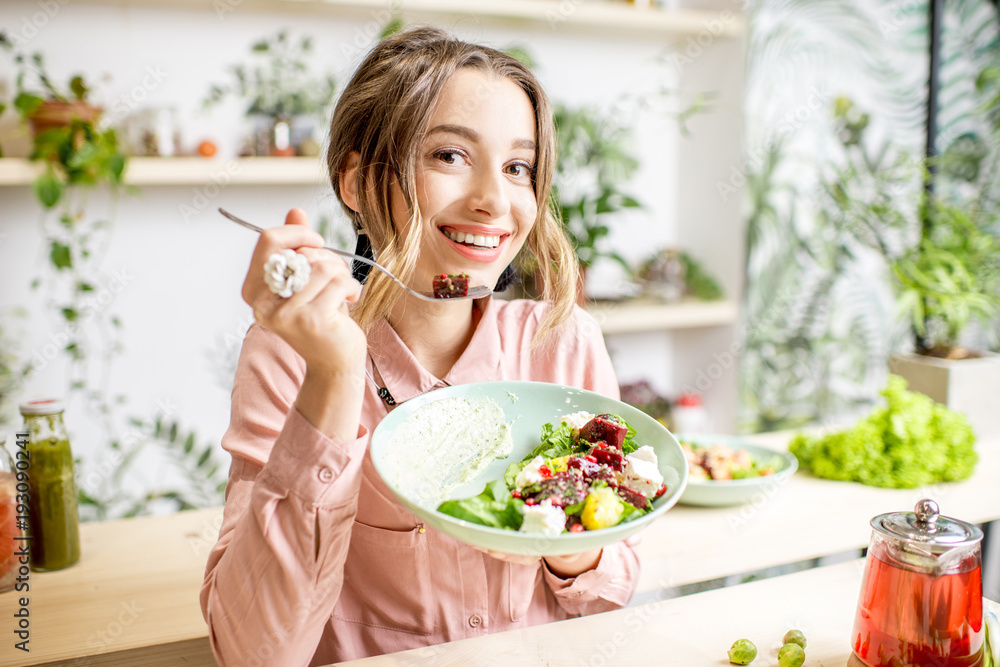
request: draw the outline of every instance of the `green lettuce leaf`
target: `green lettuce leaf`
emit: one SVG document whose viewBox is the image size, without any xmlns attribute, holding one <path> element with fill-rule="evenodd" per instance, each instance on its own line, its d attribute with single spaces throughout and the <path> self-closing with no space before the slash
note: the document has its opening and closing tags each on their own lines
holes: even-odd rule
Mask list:
<svg viewBox="0 0 1000 667">
<path fill-rule="evenodd" d="M 445 501 L 438 506 L 437 511 L 470 522 L 502 529 L 518 530 L 523 520 L 523 500 L 511 497 L 504 480 L 498 480 L 486 486 L 479 495 L 466 499 Z"/>
</svg>

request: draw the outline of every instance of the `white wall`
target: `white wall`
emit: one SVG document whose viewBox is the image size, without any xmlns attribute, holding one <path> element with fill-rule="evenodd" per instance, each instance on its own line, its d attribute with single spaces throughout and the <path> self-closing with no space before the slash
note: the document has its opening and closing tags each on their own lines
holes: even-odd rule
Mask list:
<svg viewBox="0 0 1000 667">
<path fill-rule="evenodd" d="M 139 196 L 125 197 L 119 205 L 113 242 L 103 265 L 107 271 L 124 273 L 130 280 L 111 306 L 124 322 L 124 349 L 115 366 L 111 392 L 127 396 L 123 413 L 146 418 L 157 409 L 157 401 L 171 405 L 175 416 L 205 439 L 218 441 L 228 424 L 228 392 L 217 383 L 217 362 L 236 347 L 250 315 L 238 292 L 255 237 L 210 212 L 221 205 L 264 225 L 278 225 L 289 208 L 300 205 L 313 215 L 337 209 L 329 188 L 230 185 L 220 191 L 206 211 L 185 222 L 180 207 L 195 202 L 198 188 L 145 186 Z M 156 104 L 175 105 L 183 122 L 183 144 L 190 151 L 202 138 L 214 138 L 224 157 L 235 155 L 244 124 L 238 103 L 227 104 L 207 116 L 199 110 L 210 83 L 224 80 L 226 65 L 244 60 L 250 43 L 282 28 L 316 37 L 316 70 L 332 69 L 344 83 L 366 48 L 383 14 L 277 13 L 241 8 L 219 17 L 214 10 L 121 7 L 77 2 L 67 4 L 32 34 L 41 5 L 31 2 L 6 2 L 0 5 L 0 26 L 28 38 L 27 49 L 45 52 L 51 72 L 61 81 L 74 72 L 111 77 L 96 88 L 95 99 L 111 109 Z M 718 89 L 717 74 L 729 67 L 726 109 L 694 124 L 709 140 L 706 144 L 677 139 L 672 123 L 661 114 L 637 114 L 637 149 L 643 167 L 629 187 L 649 207 L 616 227 L 612 243 L 631 260 L 638 261 L 654 248 L 678 242 L 689 244 L 722 279 L 731 297 L 739 290 L 742 252 L 729 236 L 740 233 L 737 203 L 719 201 L 714 192 L 715 171 L 725 171 L 739 156 L 736 115 L 740 105 L 741 47 L 736 42 L 713 63 L 708 56 L 683 76 L 686 90 Z M 603 37 L 558 26 L 537 26 L 527 30 L 466 18 L 450 24 L 460 36 L 502 47 L 516 43 L 527 47 L 539 62 L 539 73 L 553 100 L 610 106 L 631 92 L 678 84 L 676 73 L 654 61 L 668 43 L 660 38 L 615 34 Z M 0 187 L 0 308 L 27 306 L 31 315 L 21 325 L 20 355 L 30 358 L 49 342 L 50 328 L 28 284 L 45 269 L 45 255 L 36 226 L 38 207 L 27 187 Z M 716 336 L 701 353 L 688 356 L 683 375 L 674 378 L 671 360 L 677 352 L 672 335 L 652 334 L 609 341 L 623 381 L 647 376 L 664 392 L 694 380 L 695 368 L 729 340 Z M 67 412 L 75 450 L 85 458 L 100 445 L 97 427 L 78 401 Z M 66 394 L 65 365 L 54 360 L 30 380 L 21 397 Z M 0 119 L 0 141 L 9 157 L 26 146 L 10 112 Z M 724 428 L 732 423 L 734 392 L 720 387 L 709 392 L 709 407 L 717 411 Z M 0 61 L 0 85 L 11 86 L 12 68 L 6 58 Z M 680 336 L 687 352 L 698 337 Z"/>
</svg>

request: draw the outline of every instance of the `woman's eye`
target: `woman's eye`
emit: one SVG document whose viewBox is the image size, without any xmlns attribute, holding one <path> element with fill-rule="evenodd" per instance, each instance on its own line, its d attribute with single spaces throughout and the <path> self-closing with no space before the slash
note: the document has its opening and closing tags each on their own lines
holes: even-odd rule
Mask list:
<svg viewBox="0 0 1000 667">
<path fill-rule="evenodd" d="M 508 173 L 519 178 L 526 178 L 531 176 L 531 167 L 524 163 L 514 163 L 508 166 Z"/>
<path fill-rule="evenodd" d="M 435 153 L 434 155 L 437 159 L 446 164 L 452 165 L 456 164 L 462 156 L 457 151 L 447 150 L 443 150 Z"/>
</svg>

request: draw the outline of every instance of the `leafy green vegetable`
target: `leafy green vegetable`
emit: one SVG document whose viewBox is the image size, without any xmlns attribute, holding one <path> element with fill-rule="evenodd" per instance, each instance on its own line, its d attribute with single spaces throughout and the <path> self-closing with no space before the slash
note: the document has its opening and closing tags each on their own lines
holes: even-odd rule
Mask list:
<svg viewBox="0 0 1000 667">
<path fill-rule="evenodd" d="M 651 502 L 647 501 L 647 506 L 644 510 L 637 508 L 629 502 L 624 502 L 623 505 L 624 509 L 619 523 L 625 523 L 648 513 L 652 508 Z"/>
<path fill-rule="evenodd" d="M 512 489 L 515 488 L 517 476 L 530 459 L 519 461 L 517 461 L 510 464 L 505 471 L 503 479 L 507 486 Z"/>
<path fill-rule="evenodd" d="M 751 466 L 744 468 L 732 468 L 731 473 L 733 480 L 760 477 L 763 471 L 769 468 L 775 472 L 784 469 L 785 465 L 784 460 L 779 456 L 774 456 L 765 464 L 756 459 L 751 459 Z"/>
<path fill-rule="evenodd" d="M 543 425 L 540 444 L 528 455 L 524 458 L 525 462 L 529 461 L 539 454 L 545 458 L 557 458 L 574 453 L 572 427 L 568 422 L 559 422 L 558 426 L 554 426 L 550 423 Z"/>
<path fill-rule="evenodd" d="M 636 433 L 635 429 L 623 418 L 618 415 L 614 415 L 620 422 L 626 426 L 626 435 L 623 442 L 623 454 L 626 455 L 632 453 L 641 446 L 633 440 Z"/>
<path fill-rule="evenodd" d="M 873 486 L 893 488 L 913 488 L 931 483 L 956 481 L 969 478 L 979 458 L 974 450 L 975 435 L 965 416 L 936 403 L 926 395 L 906 390 L 906 380 L 896 375 L 890 375 L 887 388 L 881 392 L 887 402 L 856 424 L 853 428 L 819 437 L 810 437 L 800 433 L 791 442 L 789 448 L 803 466 L 817 476 L 833 480 L 854 481 Z"/>
<path fill-rule="evenodd" d="M 511 497 L 505 483 L 501 479 L 487 485 L 479 495 L 467 499 L 446 501 L 438 507 L 438 511 L 460 519 L 491 527 L 518 530 L 523 520 L 522 500 Z"/>
</svg>

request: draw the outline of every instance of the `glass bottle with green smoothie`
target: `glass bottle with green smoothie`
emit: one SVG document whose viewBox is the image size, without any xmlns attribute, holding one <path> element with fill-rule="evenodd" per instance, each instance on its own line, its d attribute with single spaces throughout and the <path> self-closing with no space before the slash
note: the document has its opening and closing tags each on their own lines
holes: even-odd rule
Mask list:
<svg viewBox="0 0 1000 667">
<path fill-rule="evenodd" d="M 25 420 L 24 430 L 28 432 L 29 474 L 29 501 L 30 559 L 32 570 L 57 570 L 74 564 L 80 556 L 79 523 L 73 457 L 63 420 L 63 404 L 60 400 L 44 399 L 22 403 L 19 409 Z"/>
</svg>

